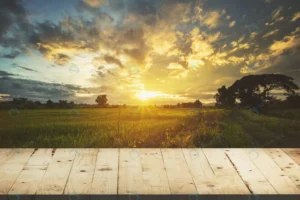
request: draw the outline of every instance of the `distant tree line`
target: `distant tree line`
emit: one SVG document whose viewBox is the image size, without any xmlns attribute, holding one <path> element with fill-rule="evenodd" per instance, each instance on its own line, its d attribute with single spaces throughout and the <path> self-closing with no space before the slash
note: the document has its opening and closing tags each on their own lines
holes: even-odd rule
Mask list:
<svg viewBox="0 0 300 200">
<path fill-rule="evenodd" d="M 196 100 L 195 102 L 181 103 L 179 103 L 176 105 L 169 104 L 161 106 L 164 108 L 202 108 L 203 106 L 203 105 L 200 100 Z"/>
<path fill-rule="evenodd" d="M 97 97 L 96 102 L 98 104 L 76 104 L 72 101 L 68 102 L 67 100 L 60 100 L 57 102 L 51 101 L 53 100 L 49 100 L 45 103 L 41 103 L 40 101 L 33 101 L 29 100 L 26 98 L 15 98 L 11 101 L 0 102 L 0 109 L 9 109 L 14 107 L 20 109 L 55 109 L 86 108 L 113 108 L 126 107 L 126 105 L 110 105 L 108 104 L 107 95 L 101 95 Z"/>
<path fill-rule="evenodd" d="M 44 104 L 39 101 L 33 101 L 29 100 L 26 98 L 13 98 L 13 100 L 12 101 L 0 102 L 0 108 L 9 108 L 14 107 L 22 109 L 33 109 L 52 108 L 74 108 L 75 104 L 73 101 L 67 102 L 69 101 L 63 100 L 59 100 L 58 102 L 54 102 L 51 100 L 49 100 L 45 103 Z"/>
</svg>

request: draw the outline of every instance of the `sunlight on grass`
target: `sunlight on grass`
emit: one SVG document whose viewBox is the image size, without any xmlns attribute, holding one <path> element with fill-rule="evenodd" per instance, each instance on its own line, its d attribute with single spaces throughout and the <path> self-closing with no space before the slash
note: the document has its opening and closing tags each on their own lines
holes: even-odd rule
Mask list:
<svg viewBox="0 0 300 200">
<path fill-rule="evenodd" d="M 6 110 L 0 110 L 0 121 L 1 125 L 0 132 L 0 147 L 32 147 L 55 148 L 62 147 L 66 148 L 71 147 L 83 147 L 88 148 L 99 147 L 153 147 L 237 147 L 270 146 L 278 144 L 295 144 L 299 138 L 299 133 L 300 127 L 298 123 L 294 123 L 291 116 L 287 118 L 281 118 L 277 116 L 269 116 L 257 115 L 245 110 L 199 109 L 167 109 L 151 107 L 139 107 L 135 108 L 107 109 L 81 109 L 77 111 L 64 109 L 50 110 L 21 110 L 19 116 L 11 118 Z M 289 127 L 288 131 L 285 127 Z"/>
</svg>

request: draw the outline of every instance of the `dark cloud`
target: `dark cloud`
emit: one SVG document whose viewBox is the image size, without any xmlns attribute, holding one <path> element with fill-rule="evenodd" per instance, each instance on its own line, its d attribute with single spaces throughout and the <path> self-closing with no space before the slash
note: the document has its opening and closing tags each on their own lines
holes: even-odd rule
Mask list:
<svg viewBox="0 0 300 200">
<path fill-rule="evenodd" d="M 23 89 L 22 85 L 19 83 L 12 83 L 12 89 L 18 90 Z"/>
<path fill-rule="evenodd" d="M 300 85 L 300 67 L 299 65 L 300 61 L 300 57 L 295 55 L 299 55 L 300 51 L 298 51 L 293 54 L 285 55 L 278 57 L 277 58 L 272 66 L 260 72 L 263 73 L 278 73 L 287 75 L 293 77 L 298 85 Z"/>
<path fill-rule="evenodd" d="M 13 52 L 12 52 L 8 54 L 3 55 L 2 58 L 13 59 L 20 55 L 21 53 L 19 51 L 15 51 Z"/>
<path fill-rule="evenodd" d="M 79 86 L 65 84 L 49 83 L 38 81 L 30 80 L 18 79 L 7 77 L 2 77 L 0 80 L 0 93 L 5 94 L 10 94 L 12 97 L 19 96 L 25 97 L 34 100 L 40 100 L 45 101 L 48 99 L 56 100 L 65 99 L 71 99 L 75 97 L 76 93 L 85 92 L 87 90 Z M 0 74 L 4 73 L 0 71 Z"/>
<path fill-rule="evenodd" d="M 76 45 L 74 36 L 70 31 L 66 30 L 64 30 L 62 26 L 49 21 L 46 21 L 42 23 L 39 23 L 36 25 L 35 32 L 31 34 L 29 38 L 29 42 L 33 48 L 35 48 L 43 54 L 46 58 L 51 59 L 58 65 L 66 65 L 71 59 L 69 56 L 61 53 L 57 53 L 55 48 L 52 46 L 54 45 L 66 48 L 73 48 L 74 46 L 78 47 L 78 45 Z"/>
<path fill-rule="evenodd" d="M 46 21 L 42 23 L 38 23 L 36 27 L 37 32 L 33 37 L 31 40 L 32 41 L 36 44 L 36 43 L 41 42 L 49 43 L 50 42 L 58 42 L 73 41 L 73 37 L 71 33 L 63 30 L 62 27 L 50 21 Z"/>
<path fill-rule="evenodd" d="M 11 65 L 14 67 L 19 68 L 27 71 L 34 72 L 39 72 L 35 70 L 33 70 L 33 69 L 21 66 L 15 63 Z"/>
<path fill-rule="evenodd" d="M 7 55 L 6 58 L 14 58 L 20 54 L 26 52 L 28 47 L 27 46 L 27 42 L 29 34 L 32 30 L 32 26 L 28 19 L 28 15 L 23 5 L 24 1 L 22 0 L 1 0 L 0 3 L 0 45 L 6 48 L 11 48 L 14 50 L 15 54 Z M 17 54 L 16 52 L 21 52 Z"/>
<path fill-rule="evenodd" d="M 15 23 L 16 23 L 23 27 L 26 22 L 26 13 L 21 0 L 1 0 L 0 3 L 0 25 L 1 23 L 0 30 L 0 43 L 3 39 L 3 37 L 7 32 L 11 26 Z"/>
<path fill-rule="evenodd" d="M 159 2 L 158 1 L 146 0 L 131 0 L 126 4 L 129 11 L 130 11 L 137 14 L 144 15 L 155 14 L 157 11 L 156 6 Z"/>
<path fill-rule="evenodd" d="M 0 76 L 5 77 L 10 76 L 12 76 L 15 75 L 4 71 L 0 71 Z"/>
<path fill-rule="evenodd" d="M 75 85 L 68 84 L 50 83 L 39 81 L 21 79 L 17 79 L 8 77 L 2 77 L 0 80 L 0 94 L 6 94 L 10 95 L 10 98 L 19 97 L 23 97 L 27 98 L 31 100 L 38 100 L 44 102 L 50 99 L 54 101 L 63 100 L 68 100 L 68 101 L 76 99 L 76 100 L 89 101 L 91 97 L 77 97 L 76 93 L 77 94 L 95 94 L 95 95 L 114 91 L 114 87 L 103 85 L 104 86 L 85 88 Z M 0 70 L 0 74 L 2 73 Z"/>
<path fill-rule="evenodd" d="M 58 65 L 66 65 L 71 59 L 70 57 L 64 54 L 54 54 L 53 56 L 54 62 Z"/>
<path fill-rule="evenodd" d="M 109 64 L 115 64 L 119 66 L 121 68 L 125 68 L 125 67 L 119 59 L 113 56 L 107 55 L 105 55 L 103 59 Z"/>
</svg>

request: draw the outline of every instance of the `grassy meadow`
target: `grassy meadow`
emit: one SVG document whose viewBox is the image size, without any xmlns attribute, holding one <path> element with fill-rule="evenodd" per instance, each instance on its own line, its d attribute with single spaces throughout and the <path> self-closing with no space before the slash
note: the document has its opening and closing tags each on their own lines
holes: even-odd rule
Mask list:
<svg viewBox="0 0 300 200">
<path fill-rule="evenodd" d="M 145 148 L 171 148 L 184 147 L 188 148 L 197 147 L 237 147 L 295 147 L 300 145 L 300 124 L 298 120 L 300 116 L 300 110 L 273 110 L 264 115 L 258 115 L 246 110 L 230 110 L 209 108 L 195 109 L 170 109 L 151 107 L 141 107 L 143 108 L 89 109 L 57 109 L 25 110 L 0 110 L 0 147 L 45 148 L 67 148 L 71 147 L 84 148 L 128 148 L 136 147 Z"/>
</svg>

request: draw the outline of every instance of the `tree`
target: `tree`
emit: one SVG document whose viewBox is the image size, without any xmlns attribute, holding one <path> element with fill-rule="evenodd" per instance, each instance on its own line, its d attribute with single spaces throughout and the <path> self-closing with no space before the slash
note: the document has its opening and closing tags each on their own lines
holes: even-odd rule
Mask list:
<svg viewBox="0 0 300 200">
<path fill-rule="evenodd" d="M 196 100 L 194 103 L 194 107 L 199 108 L 201 108 L 203 104 L 199 101 L 201 100 Z"/>
<path fill-rule="evenodd" d="M 13 103 L 15 105 L 20 105 L 24 106 L 24 105 L 27 101 L 29 99 L 25 98 L 13 98 L 12 104 Z"/>
<path fill-rule="evenodd" d="M 68 104 L 72 107 L 74 107 L 75 103 L 72 101 Z"/>
<path fill-rule="evenodd" d="M 49 99 L 46 103 L 46 106 L 50 108 L 54 107 L 53 106 L 53 102 L 50 100 Z"/>
<path fill-rule="evenodd" d="M 59 100 L 59 104 L 60 108 L 66 108 L 68 104 L 69 103 L 65 100 Z"/>
<path fill-rule="evenodd" d="M 108 99 L 107 101 L 107 95 L 99 95 L 96 100 L 95 100 L 97 104 L 101 107 L 105 107 L 109 104 L 107 104 Z"/>
<path fill-rule="evenodd" d="M 231 90 L 227 89 L 226 86 L 221 86 L 223 87 L 218 89 L 218 93 L 213 97 L 216 98 L 216 106 L 219 107 L 227 107 L 234 106 L 235 104 L 235 98 L 236 98 L 234 94 Z"/>
<path fill-rule="evenodd" d="M 241 79 L 237 81 L 231 86 L 227 89 L 224 85 L 222 88 L 218 89 L 218 93 L 215 97 L 217 102 L 217 105 L 222 106 L 231 106 L 235 104 L 237 99 L 240 101 L 241 105 L 246 106 L 253 106 L 260 107 L 263 105 L 271 104 L 277 101 L 275 97 L 271 95 L 271 91 L 275 89 L 280 90 L 284 90 L 290 95 L 295 94 L 295 90 L 298 90 L 299 88 L 293 81 L 294 79 L 290 77 L 284 75 L 278 74 L 265 74 L 261 75 L 252 75 L 246 76 Z"/>
<path fill-rule="evenodd" d="M 299 94 L 291 94 L 293 95 L 289 95 L 283 103 L 288 108 L 300 108 L 300 98 Z"/>
</svg>

